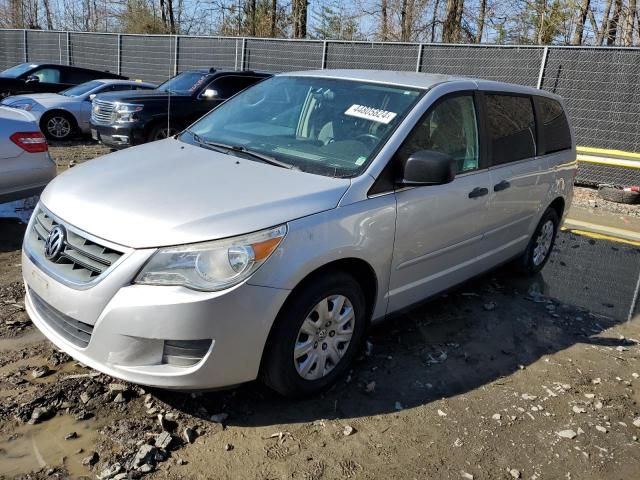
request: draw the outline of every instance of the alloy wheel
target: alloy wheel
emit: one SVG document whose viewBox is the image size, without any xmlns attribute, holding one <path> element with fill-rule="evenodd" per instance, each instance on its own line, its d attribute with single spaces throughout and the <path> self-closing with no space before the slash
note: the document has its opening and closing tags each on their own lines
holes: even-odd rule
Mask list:
<svg viewBox="0 0 640 480">
<path fill-rule="evenodd" d="M 72 131 L 72 127 L 70 121 L 66 118 L 62 116 L 54 116 L 49 119 L 46 124 L 47 132 L 53 137 L 57 139 L 63 139 L 67 137 Z"/>
</svg>

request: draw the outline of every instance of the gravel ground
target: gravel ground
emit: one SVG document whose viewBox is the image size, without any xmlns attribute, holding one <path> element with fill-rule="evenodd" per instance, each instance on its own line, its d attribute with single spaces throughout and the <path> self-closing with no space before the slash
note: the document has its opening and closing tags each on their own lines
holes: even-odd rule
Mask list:
<svg viewBox="0 0 640 480">
<path fill-rule="evenodd" d="M 55 161 L 58 167 L 58 174 L 74 165 L 109 153 L 111 150 L 103 145 L 94 142 L 80 140 L 82 141 L 58 142 L 54 143 L 50 146 L 49 150 L 52 157 Z"/>
<path fill-rule="evenodd" d="M 222 392 L 188 394 L 156 390 L 127 384 L 82 366 L 44 340 L 25 314 L 19 263 L 24 224 L 0 219 L 0 478 L 38 479 L 42 478 L 259 479 L 403 479 L 407 478 L 496 479 L 636 479 L 640 470 L 640 316 L 625 322 L 541 294 L 546 278 L 523 279 L 504 267 L 404 315 L 388 321 L 369 332 L 367 345 L 348 376 L 325 394 L 309 400 L 288 402 L 255 382 Z M 640 261 L 640 248 L 579 237 L 567 232 L 561 234 L 556 262 L 545 267 L 571 270 L 572 261 L 595 265 L 604 249 L 626 264 Z M 51 149 L 61 169 L 66 168 L 71 155 L 58 156 L 58 146 Z M 79 162 L 89 157 L 84 150 L 71 158 Z"/>
<path fill-rule="evenodd" d="M 617 203 L 605 200 L 599 197 L 597 188 L 577 187 L 577 185 L 574 189 L 573 205 L 602 211 L 619 215 L 624 215 L 629 216 L 640 217 L 640 204 L 633 205 Z"/>
</svg>

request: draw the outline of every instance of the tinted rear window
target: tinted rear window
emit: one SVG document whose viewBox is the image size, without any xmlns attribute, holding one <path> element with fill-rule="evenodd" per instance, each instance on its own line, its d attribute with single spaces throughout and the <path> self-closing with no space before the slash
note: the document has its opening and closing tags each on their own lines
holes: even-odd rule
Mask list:
<svg viewBox="0 0 640 480">
<path fill-rule="evenodd" d="M 81 70 L 69 69 L 63 69 L 63 83 L 76 84 L 80 84 L 99 78 L 102 74 L 99 72 L 90 72 Z"/>
<path fill-rule="evenodd" d="M 491 143 L 493 164 L 503 164 L 535 156 L 535 120 L 532 102 L 530 97 L 501 94 L 485 94 L 486 99 L 489 137 Z"/>
<path fill-rule="evenodd" d="M 541 144 L 542 154 L 547 154 L 572 148 L 571 147 L 571 136 L 569 124 L 565 113 L 561 104 L 557 101 L 553 99 L 545 97 L 537 97 L 537 101 L 540 115 L 542 146 Z"/>
<path fill-rule="evenodd" d="M 220 77 L 214 80 L 207 88 L 209 88 L 217 90 L 219 98 L 228 98 L 234 95 L 240 91 L 252 85 L 262 79 L 260 78 L 245 76 L 227 76 L 223 77 Z"/>
</svg>

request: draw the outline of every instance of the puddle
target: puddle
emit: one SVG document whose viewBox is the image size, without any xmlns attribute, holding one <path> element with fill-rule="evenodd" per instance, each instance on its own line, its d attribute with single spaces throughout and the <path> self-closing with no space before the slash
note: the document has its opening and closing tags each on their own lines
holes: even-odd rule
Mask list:
<svg viewBox="0 0 640 480">
<path fill-rule="evenodd" d="M 4 338 L 0 338 L 0 352 L 4 351 L 8 351 L 15 350 L 34 344 L 38 343 L 46 339 L 44 336 L 39 330 L 34 328 L 25 334 L 17 337 Z"/>
<path fill-rule="evenodd" d="M 23 371 L 22 378 L 32 385 L 45 384 L 64 381 L 67 376 L 87 373 L 87 369 L 80 366 L 73 360 L 56 366 L 48 364 L 47 359 L 41 356 L 33 356 L 19 359 L 0 367 L 0 378 L 8 374 L 20 371 Z M 47 365 L 50 369 L 50 373 L 40 378 L 31 378 L 31 371 L 36 368 Z M 6 390 L 0 390 L 0 398 L 6 396 Z M 22 386 L 27 387 L 27 383 Z"/>
<path fill-rule="evenodd" d="M 640 303 L 638 287 L 640 278 L 640 248 L 620 243 L 599 239 L 593 239 L 568 232 L 561 232 L 558 236 L 551 258 L 540 274 L 531 279 L 513 278 L 513 284 L 522 292 L 533 290 L 564 303 L 584 308 L 619 321 L 625 321 L 640 317 Z"/>
<path fill-rule="evenodd" d="M 89 471 L 82 465 L 82 461 L 94 447 L 97 439 L 97 422 L 93 419 L 78 421 L 67 415 L 61 415 L 37 425 L 25 425 L 20 427 L 10 437 L 0 440 L 0 475 L 13 476 L 38 470 L 45 466 L 57 466 L 64 465 L 72 478 L 76 478 L 90 475 Z M 77 438 L 69 440 L 64 440 L 65 434 L 76 431 Z M 77 453 L 82 447 L 83 453 Z"/>
</svg>

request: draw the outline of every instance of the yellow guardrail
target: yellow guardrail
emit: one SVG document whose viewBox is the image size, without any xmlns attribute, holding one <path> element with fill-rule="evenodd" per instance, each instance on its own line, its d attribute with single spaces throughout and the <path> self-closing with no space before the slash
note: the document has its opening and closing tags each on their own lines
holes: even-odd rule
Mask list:
<svg viewBox="0 0 640 480">
<path fill-rule="evenodd" d="M 640 153 L 622 151 L 618 150 L 603 149 L 591 147 L 576 146 L 577 156 L 577 161 L 582 162 L 619 167 L 640 169 Z"/>
</svg>

